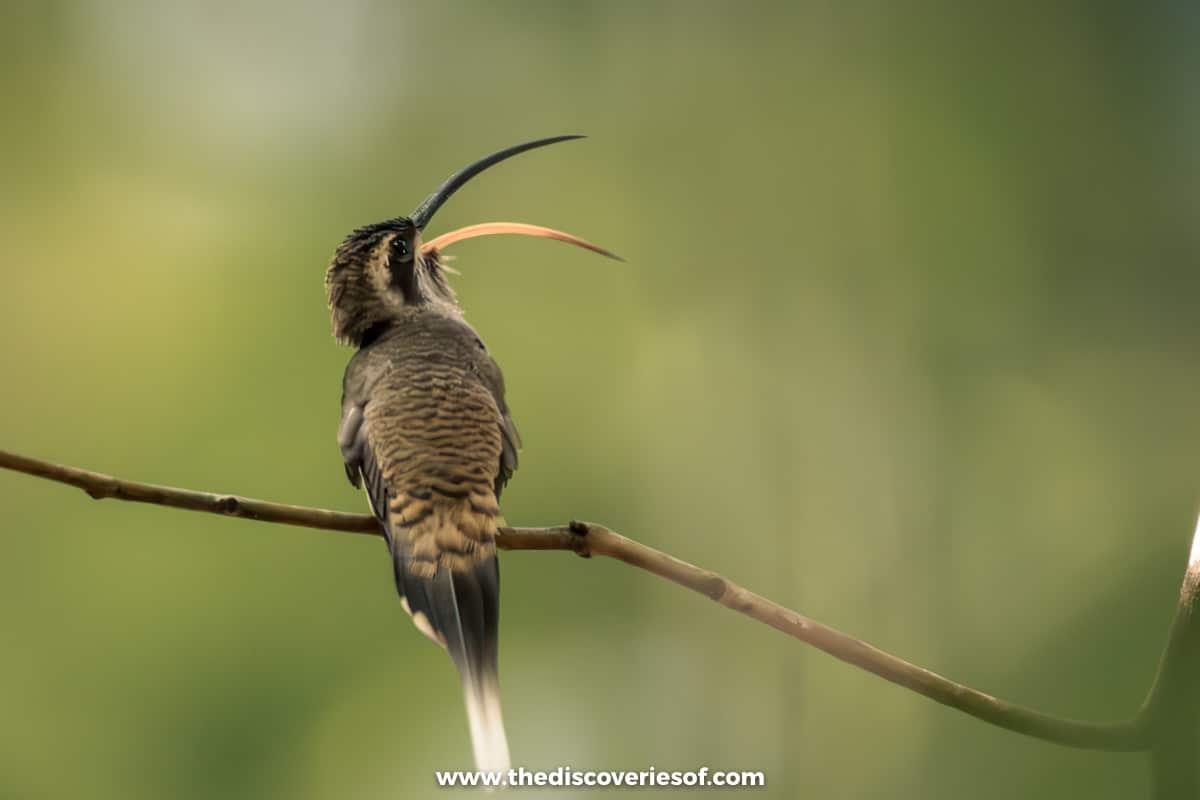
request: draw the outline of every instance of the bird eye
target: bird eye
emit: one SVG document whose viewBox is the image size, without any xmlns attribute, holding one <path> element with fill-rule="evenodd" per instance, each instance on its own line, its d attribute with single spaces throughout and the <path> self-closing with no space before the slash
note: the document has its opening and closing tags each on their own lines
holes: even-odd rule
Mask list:
<svg viewBox="0 0 1200 800">
<path fill-rule="evenodd" d="M 393 240 L 392 245 L 394 251 L 399 258 L 404 259 L 408 257 L 410 253 L 409 247 L 406 241 L 400 237 Z"/>
</svg>

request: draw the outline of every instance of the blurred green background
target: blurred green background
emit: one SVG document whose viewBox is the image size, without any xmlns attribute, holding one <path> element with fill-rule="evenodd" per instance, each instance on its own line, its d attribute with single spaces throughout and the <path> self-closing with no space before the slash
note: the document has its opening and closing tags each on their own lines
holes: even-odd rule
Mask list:
<svg viewBox="0 0 1200 800">
<path fill-rule="evenodd" d="M 321 276 L 332 250 L 350 228 L 410 210 L 453 169 L 496 148 L 534 137 L 583 131 L 593 138 L 521 157 L 476 181 L 441 212 L 434 231 L 503 218 L 559 226 L 617 250 L 630 262 L 616 265 L 552 243 L 503 237 L 460 245 L 456 286 L 469 316 L 503 367 L 526 451 L 504 507 L 514 525 L 593 519 L 740 581 L 752 589 L 962 682 L 1053 713 L 1100 720 L 1131 715 L 1154 674 L 1197 511 L 1200 380 L 1198 12 L 1189 4 L 1056 4 L 1052 7 L 676 2 L 220 3 L 72 1 L 4 3 L 0 15 L 4 123 L 0 132 L 0 447 L 128 477 L 349 510 L 366 508 L 345 480 L 334 439 L 345 350 L 330 339 Z M 90 499 L 63 486 L 0 473 L 0 798 L 387 798 L 435 795 L 432 770 L 469 766 L 466 720 L 450 662 L 406 622 L 379 541 Z M 860 672 L 622 564 L 551 553 L 504 554 L 503 697 L 515 762 L 531 768 L 764 770 L 768 797 L 1139 797 L 1148 789 L 1144 758 L 1070 751 L 991 728 Z"/>
</svg>

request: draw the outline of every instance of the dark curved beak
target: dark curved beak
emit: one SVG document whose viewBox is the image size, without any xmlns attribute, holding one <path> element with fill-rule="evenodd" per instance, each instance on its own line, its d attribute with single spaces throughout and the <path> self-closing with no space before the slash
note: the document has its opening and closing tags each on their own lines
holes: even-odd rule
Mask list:
<svg viewBox="0 0 1200 800">
<path fill-rule="evenodd" d="M 456 191 L 481 172 L 511 157 L 529 150 L 560 142 L 583 138 L 579 135 L 564 135 L 527 142 L 510 147 L 487 156 L 465 167 L 451 176 L 436 190 L 423 201 L 411 215 L 411 219 L 417 230 L 423 230 L 436 212 Z"/>
</svg>

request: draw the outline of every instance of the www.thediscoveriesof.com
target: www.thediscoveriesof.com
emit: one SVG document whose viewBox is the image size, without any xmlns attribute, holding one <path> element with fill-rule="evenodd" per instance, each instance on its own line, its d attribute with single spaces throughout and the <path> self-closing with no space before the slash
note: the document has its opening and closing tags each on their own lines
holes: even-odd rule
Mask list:
<svg viewBox="0 0 1200 800">
<path fill-rule="evenodd" d="M 497 787 L 502 785 L 525 787 L 581 787 L 586 788 L 639 787 L 718 787 L 755 788 L 765 786 L 765 774 L 760 771 L 713 771 L 706 767 L 685 771 L 657 770 L 654 766 L 638 771 L 600 771 L 578 770 L 561 766 L 550 771 L 530 770 L 520 767 L 502 771 L 434 771 L 438 787 Z"/>
</svg>

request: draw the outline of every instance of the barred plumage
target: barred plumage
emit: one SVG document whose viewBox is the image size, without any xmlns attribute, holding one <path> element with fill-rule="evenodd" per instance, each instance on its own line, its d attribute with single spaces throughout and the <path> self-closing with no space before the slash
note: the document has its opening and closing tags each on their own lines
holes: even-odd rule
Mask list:
<svg viewBox="0 0 1200 800">
<path fill-rule="evenodd" d="M 428 322 L 417 316 L 366 351 L 368 360 L 385 359 L 386 363 L 368 393 L 387 398 L 387 403 L 367 403 L 363 423 L 385 483 L 391 489 L 388 505 L 391 537 L 404 546 L 412 562 L 412 572 L 429 577 L 437 564 L 465 570 L 480 559 L 493 556 L 498 505 L 493 486 L 501 463 L 503 419 L 493 395 L 449 340 L 453 333 L 431 336 Z M 421 330 L 415 336 L 408 328 Z"/>
</svg>

